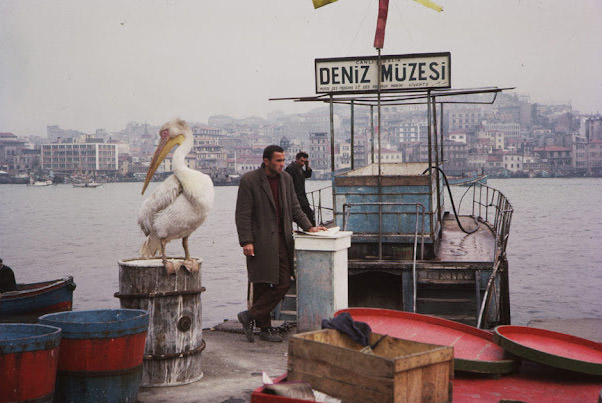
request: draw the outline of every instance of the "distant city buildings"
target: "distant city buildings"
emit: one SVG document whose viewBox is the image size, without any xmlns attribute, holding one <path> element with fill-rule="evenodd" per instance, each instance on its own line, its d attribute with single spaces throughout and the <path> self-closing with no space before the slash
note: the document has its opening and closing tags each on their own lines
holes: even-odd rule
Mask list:
<svg viewBox="0 0 602 403">
<path fill-rule="evenodd" d="M 496 103 L 489 105 L 463 105 L 447 104 L 443 113 L 437 115 L 436 139 L 443 142 L 442 164 L 446 174 L 455 175 L 485 172 L 492 176 L 578 176 L 589 175 L 602 176 L 602 115 L 581 115 L 568 105 L 547 105 L 531 103 L 527 97 L 501 93 Z M 224 115 L 210 117 L 206 123 L 190 122 L 194 137 L 194 148 L 187 158 L 188 166 L 207 172 L 217 183 L 228 182 L 261 165 L 263 148 L 270 144 L 279 144 L 286 150 L 287 165 L 299 151 L 308 152 L 315 179 L 330 177 L 333 148 L 335 170 L 358 168 L 378 160 L 378 140 L 373 132 L 378 131 L 375 109 L 357 106 L 352 116 L 348 105 L 334 105 L 334 143 L 331 147 L 329 107 L 321 107 L 307 113 L 295 114 L 273 113 L 266 119 L 255 117 L 239 119 Z M 43 176 L 100 175 L 112 180 L 142 180 L 158 140 L 159 127 L 131 121 L 121 131 L 111 132 L 101 129 L 89 134 L 53 125 L 47 126 L 47 138 L 22 138 L 12 133 L 0 132 L 0 174 L 11 176 Z M 382 163 L 428 162 L 428 128 L 425 105 L 399 106 L 386 105 L 382 107 L 380 145 Z M 169 156 L 157 172 L 163 176 L 171 171 L 171 160 Z"/>
</svg>

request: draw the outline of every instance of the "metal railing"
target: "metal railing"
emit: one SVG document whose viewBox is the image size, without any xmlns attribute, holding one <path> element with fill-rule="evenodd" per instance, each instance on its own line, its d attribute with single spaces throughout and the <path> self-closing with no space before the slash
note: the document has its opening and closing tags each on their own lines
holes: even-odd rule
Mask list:
<svg viewBox="0 0 602 403">
<path fill-rule="evenodd" d="M 496 243 L 499 248 L 499 256 L 504 258 L 510 229 L 510 225 L 513 213 L 513 207 L 503 193 L 496 189 L 484 184 L 478 183 L 472 184 L 473 190 L 472 216 L 483 222 L 488 223 L 494 232 L 496 239 Z"/>
<path fill-rule="evenodd" d="M 323 188 L 306 193 L 310 206 L 314 212 L 315 216 L 315 220 L 318 225 L 323 225 L 334 221 L 333 207 L 331 206 L 332 202 L 332 186 L 328 186 Z M 328 206 L 324 204 L 328 202 Z"/>
<path fill-rule="evenodd" d="M 347 203 L 343 204 L 343 230 L 347 230 L 348 225 L 351 212 L 351 207 L 356 206 L 378 206 L 378 212 L 365 212 L 365 211 L 354 213 L 364 215 L 373 214 L 371 215 L 378 214 L 378 236 L 379 252 L 378 259 L 382 260 L 383 215 L 415 215 L 416 219 L 414 235 L 414 241 L 415 245 L 414 256 L 416 252 L 418 235 L 421 239 L 421 259 L 424 259 L 424 241 L 425 235 L 424 231 L 425 223 L 425 208 L 423 204 L 419 203 L 378 202 L 366 202 L 362 203 Z M 414 211 L 391 211 L 383 212 L 382 210 L 383 206 L 415 206 L 416 210 Z M 400 237 L 413 235 L 411 233 L 398 232 L 394 234 L 385 234 L 388 236 L 395 236 Z M 420 233 L 418 230 L 419 215 L 422 219 L 421 220 Z"/>
<path fill-rule="evenodd" d="M 512 206 L 504 194 L 494 188 L 480 183 L 473 184 L 473 192 L 472 215 L 490 226 L 495 235 L 497 250 L 496 256 L 494 258 L 494 265 L 478 310 L 477 324 L 477 328 L 481 328 L 488 314 L 491 298 L 493 298 L 496 292 L 495 281 L 498 272 L 504 264 L 507 244 L 508 240 L 513 210 Z"/>
<path fill-rule="evenodd" d="M 406 212 L 399 211 L 391 212 L 386 212 L 383 214 L 393 214 L 397 215 L 410 214 L 415 214 L 415 224 L 413 248 L 413 261 L 412 270 L 413 292 L 413 312 L 416 312 L 417 286 L 417 277 L 416 268 L 419 230 L 419 215 L 421 219 L 420 235 L 421 239 L 421 259 L 424 259 L 424 240 L 425 208 L 423 204 L 419 203 L 406 203 L 384 202 L 374 202 L 370 203 L 347 203 L 343 204 L 343 230 L 346 230 L 349 222 L 349 218 L 352 206 L 378 206 L 379 230 L 379 259 L 382 259 L 382 223 L 383 215 L 382 206 L 415 206 L 415 212 L 408 211 Z M 408 233 L 399 232 L 397 235 L 402 236 L 409 235 Z M 368 214 L 365 212 L 359 212 L 359 214 Z"/>
</svg>

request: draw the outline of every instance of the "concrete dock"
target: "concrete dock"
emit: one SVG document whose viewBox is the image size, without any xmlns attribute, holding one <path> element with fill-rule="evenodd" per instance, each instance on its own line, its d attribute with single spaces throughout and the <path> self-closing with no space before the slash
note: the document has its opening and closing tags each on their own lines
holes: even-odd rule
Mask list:
<svg viewBox="0 0 602 403">
<path fill-rule="evenodd" d="M 262 372 L 273 378 L 285 374 L 287 366 L 288 338 L 296 329 L 292 328 L 282 343 L 273 343 L 262 341 L 256 337 L 254 343 L 249 343 L 242 333 L 240 324 L 235 320 L 229 320 L 211 329 L 205 329 L 203 335 L 207 346 L 202 355 L 203 378 L 191 384 L 171 387 L 141 388 L 138 395 L 138 402 L 166 402 L 189 403 L 197 402 L 228 403 L 241 403 L 250 401 L 252 391 L 263 384 Z M 529 326 L 566 333 L 602 343 L 602 319 L 592 318 L 571 320 L 540 319 L 529 322 Z M 274 322 L 273 326 L 280 326 L 283 322 Z"/>
<path fill-rule="evenodd" d="M 255 337 L 255 343 L 249 343 L 242 332 L 239 322 L 235 320 L 226 321 L 212 329 L 205 329 L 202 334 L 206 344 L 206 348 L 202 354 L 203 379 L 185 386 L 141 388 L 138 394 L 138 402 L 175 402 L 179 403 L 210 402 L 238 403 L 249 402 L 252 391 L 263 384 L 262 377 L 262 372 L 273 378 L 285 374 L 287 366 L 288 335 L 283 335 L 285 340 L 281 343 L 264 342 Z M 283 322 L 273 321 L 273 326 L 280 326 Z M 293 327 L 291 333 L 296 332 Z"/>
</svg>

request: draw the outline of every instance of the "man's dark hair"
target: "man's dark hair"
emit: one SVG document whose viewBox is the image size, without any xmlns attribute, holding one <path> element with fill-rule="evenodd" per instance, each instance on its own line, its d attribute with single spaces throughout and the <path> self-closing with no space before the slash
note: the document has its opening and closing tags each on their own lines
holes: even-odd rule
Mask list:
<svg viewBox="0 0 602 403">
<path fill-rule="evenodd" d="M 278 152 L 282 153 L 284 152 L 283 148 L 277 145 L 269 145 L 264 149 L 263 154 L 263 158 L 268 158 L 266 159 L 271 160 L 274 152 Z"/>
<path fill-rule="evenodd" d="M 309 158 L 309 156 L 306 152 L 300 151 L 302 152 L 297 153 L 295 159 L 297 160 L 302 157 L 307 158 Z"/>
</svg>

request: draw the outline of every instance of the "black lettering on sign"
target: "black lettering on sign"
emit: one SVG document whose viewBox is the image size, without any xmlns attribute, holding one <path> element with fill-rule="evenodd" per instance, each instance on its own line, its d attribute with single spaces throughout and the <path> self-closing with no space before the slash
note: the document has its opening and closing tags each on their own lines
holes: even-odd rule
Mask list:
<svg viewBox="0 0 602 403">
<path fill-rule="evenodd" d="M 402 73 L 400 77 L 399 73 L 399 69 L 397 63 L 396 65 L 396 72 L 395 76 L 397 81 L 405 81 L 406 79 L 406 64 L 403 64 L 401 69 Z"/>
<path fill-rule="evenodd" d="M 360 67 L 363 71 L 362 77 L 360 82 L 363 83 L 370 83 L 370 80 L 366 79 L 367 74 L 369 70 L 369 66 L 368 66 L 362 65 L 364 66 L 360 66 Z"/>
<path fill-rule="evenodd" d="M 330 83 L 330 72 L 328 68 L 320 68 L 319 71 L 320 80 L 320 84 L 323 85 Z"/>
<path fill-rule="evenodd" d="M 429 64 L 429 68 L 432 73 L 432 74 L 428 75 L 431 80 L 438 80 L 440 76 L 440 74 L 438 70 L 437 69 L 438 63 L 436 62 L 432 62 Z"/>
<path fill-rule="evenodd" d="M 408 63 L 408 64 L 411 68 L 410 76 L 408 81 L 415 81 L 417 80 L 415 75 L 416 71 L 417 64 L 415 63 Z"/>
<path fill-rule="evenodd" d="M 418 65 L 418 78 L 421 82 L 422 81 L 426 80 L 425 72 L 426 67 L 426 63 L 424 62 L 420 62 Z"/>
<path fill-rule="evenodd" d="M 386 65 L 381 65 L 381 82 L 392 81 L 392 66 L 393 65 L 390 64 Z"/>
<path fill-rule="evenodd" d="M 339 76 L 339 68 L 337 67 L 333 67 L 332 70 L 332 83 L 335 84 L 340 84 L 342 83 L 338 80 Z"/>
</svg>

